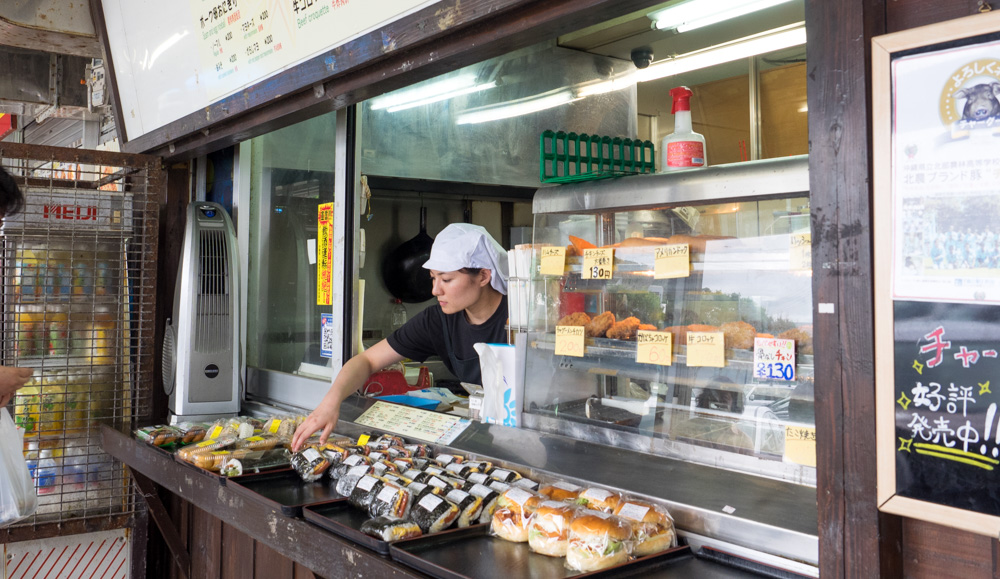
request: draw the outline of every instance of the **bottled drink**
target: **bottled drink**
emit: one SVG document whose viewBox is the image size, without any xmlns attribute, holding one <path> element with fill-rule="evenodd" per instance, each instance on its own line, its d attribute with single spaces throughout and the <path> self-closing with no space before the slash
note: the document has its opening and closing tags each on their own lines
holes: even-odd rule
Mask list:
<svg viewBox="0 0 1000 579">
<path fill-rule="evenodd" d="M 60 465 L 54 457 L 52 450 L 47 449 L 40 451 L 39 458 L 36 472 L 35 483 L 37 494 L 41 495 L 54 493 L 61 484 L 61 478 Z"/>
</svg>

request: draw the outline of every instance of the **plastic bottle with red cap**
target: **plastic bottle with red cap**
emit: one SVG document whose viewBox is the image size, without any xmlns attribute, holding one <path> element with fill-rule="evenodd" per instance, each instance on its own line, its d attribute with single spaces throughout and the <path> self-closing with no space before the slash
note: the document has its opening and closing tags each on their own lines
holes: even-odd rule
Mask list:
<svg viewBox="0 0 1000 579">
<path fill-rule="evenodd" d="M 661 148 L 662 153 L 661 166 L 661 171 L 671 171 L 707 166 L 707 161 L 705 151 L 705 140 L 704 136 L 692 130 L 692 124 L 690 106 L 690 98 L 693 93 L 688 87 L 681 86 L 670 90 L 672 101 L 672 112 L 674 116 L 674 132 L 663 138 Z"/>
</svg>

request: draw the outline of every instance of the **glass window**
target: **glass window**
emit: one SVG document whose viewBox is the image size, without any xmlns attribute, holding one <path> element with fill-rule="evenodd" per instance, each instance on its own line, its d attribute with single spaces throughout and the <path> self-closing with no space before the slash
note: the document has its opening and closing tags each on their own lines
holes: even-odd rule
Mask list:
<svg viewBox="0 0 1000 579">
<path fill-rule="evenodd" d="M 317 284 L 316 247 L 318 206 L 334 201 L 335 137 L 336 133 L 335 112 L 324 115 L 251 140 L 250 228 L 247 351 L 247 366 L 283 372 L 321 375 L 329 360 L 320 356 L 321 313 L 332 313 L 332 306 L 317 306 Z"/>
</svg>

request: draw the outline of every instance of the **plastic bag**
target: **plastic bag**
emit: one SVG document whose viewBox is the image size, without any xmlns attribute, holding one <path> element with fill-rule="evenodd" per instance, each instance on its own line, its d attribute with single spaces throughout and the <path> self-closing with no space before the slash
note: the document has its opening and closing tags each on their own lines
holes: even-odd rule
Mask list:
<svg viewBox="0 0 1000 579">
<path fill-rule="evenodd" d="M 6 408 L 0 408 L 0 527 L 8 526 L 33 514 L 37 506 L 37 499 L 33 483 L 23 455 L 23 429 L 16 427 Z"/>
</svg>

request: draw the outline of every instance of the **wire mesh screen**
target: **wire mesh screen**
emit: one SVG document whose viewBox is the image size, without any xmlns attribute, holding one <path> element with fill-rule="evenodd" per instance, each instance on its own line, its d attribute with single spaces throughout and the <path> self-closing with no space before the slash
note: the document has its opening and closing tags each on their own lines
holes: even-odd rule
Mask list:
<svg viewBox="0 0 1000 579">
<path fill-rule="evenodd" d="M 125 431 L 150 415 L 153 378 L 154 311 L 158 208 L 164 184 L 158 159 L 146 156 L 0 143 L 0 162 L 24 192 L 25 204 L 21 212 L 4 217 L 2 231 L 3 365 L 35 368 L 31 381 L 18 391 L 11 406 L 16 423 L 25 429 L 25 453 L 39 499 L 36 514 L 20 526 L 132 513 L 135 508 L 127 469 L 99 449 L 99 425 L 105 423 Z"/>
</svg>

